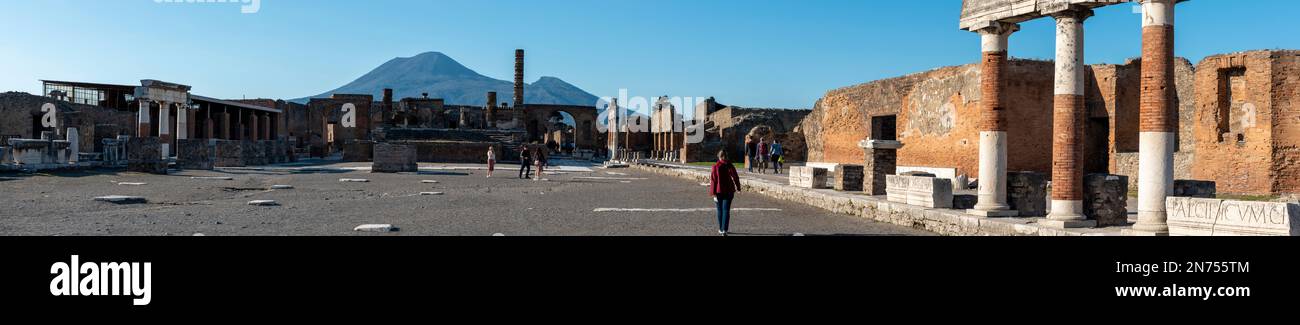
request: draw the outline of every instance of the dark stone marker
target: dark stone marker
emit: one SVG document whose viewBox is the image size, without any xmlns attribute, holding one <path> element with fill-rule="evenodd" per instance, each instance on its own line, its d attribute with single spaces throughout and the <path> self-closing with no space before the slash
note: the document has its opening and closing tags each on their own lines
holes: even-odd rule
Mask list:
<svg viewBox="0 0 1300 325">
<path fill-rule="evenodd" d="M 1022 217 L 1042 217 L 1047 215 L 1047 189 L 1046 174 L 1035 172 L 1009 172 L 1007 175 L 1007 200 L 1011 210 L 1018 211 L 1018 215 Z"/>
<path fill-rule="evenodd" d="M 1101 174 L 1088 174 L 1084 180 L 1084 215 L 1098 222 L 1098 227 L 1117 226 L 1123 226 L 1128 224 L 1127 202 L 1128 198 L 1128 176 Z"/>
<path fill-rule="evenodd" d="M 127 169 L 132 171 L 156 174 L 167 174 L 168 163 L 161 158 L 161 145 L 159 137 L 131 137 L 127 144 L 128 162 Z"/>
</svg>

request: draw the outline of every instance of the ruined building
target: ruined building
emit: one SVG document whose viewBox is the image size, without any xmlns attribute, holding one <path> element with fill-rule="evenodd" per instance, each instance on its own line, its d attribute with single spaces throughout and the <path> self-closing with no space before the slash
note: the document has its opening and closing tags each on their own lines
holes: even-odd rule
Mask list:
<svg viewBox="0 0 1300 325">
<path fill-rule="evenodd" d="M 862 163 L 862 139 L 900 141 L 896 160 L 898 172 L 919 171 L 955 179 L 963 175 L 978 180 L 979 201 L 972 213 L 993 216 L 1015 214 L 1006 204 L 1006 172 L 1027 171 L 1043 173 L 1051 179 L 1052 215 L 1045 222 L 1065 227 L 1086 226 L 1083 181 L 1088 174 L 1114 174 L 1128 177 L 1128 184 L 1139 193 L 1139 231 L 1166 233 L 1164 199 L 1182 189 L 1180 180 L 1212 181 L 1224 193 L 1271 194 L 1300 192 L 1297 174 L 1300 167 L 1300 108 L 1292 99 L 1300 95 L 1300 51 L 1256 51 L 1210 56 L 1195 64 L 1172 55 L 1174 0 L 1143 0 L 1143 56 L 1120 65 L 1083 65 L 1083 21 L 1092 16 L 1092 8 L 1130 1 L 1039 0 L 965 0 L 960 27 L 982 35 L 983 54 L 980 63 L 940 69 L 828 91 L 803 125 L 810 161 Z M 1014 60 L 1007 57 L 1009 35 L 1019 30 L 1018 22 L 1049 16 L 1057 22 L 1057 59 L 1053 61 Z"/>
</svg>

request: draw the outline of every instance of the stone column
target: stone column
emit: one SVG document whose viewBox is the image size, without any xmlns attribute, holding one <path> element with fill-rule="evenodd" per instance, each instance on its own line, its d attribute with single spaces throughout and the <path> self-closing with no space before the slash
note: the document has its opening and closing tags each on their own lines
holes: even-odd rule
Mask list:
<svg viewBox="0 0 1300 325">
<path fill-rule="evenodd" d="M 487 104 L 485 108 L 485 124 L 487 129 L 496 129 L 496 120 L 495 118 L 496 114 L 495 109 L 497 105 L 497 92 L 487 92 Z"/>
<path fill-rule="evenodd" d="M 138 101 L 137 123 L 137 137 L 148 137 L 152 133 L 150 110 L 151 110 L 150 101 L 142 99 Z"/>
<path fill-rule="evenodd" d="M 259 124 L 259 117 L 256 112 L 250 112 L 249 132 L 249 136 L 247 140 L 255 141 L 260 140 L 260 136 L 259 131 L 260 131 Z"/>
<path fill-rule="evenodd" d="M 1168 230 L 1165 199 L 1170 195 L 1173 182 L 1172 166 L 1175 147 L 1175 126 L 1173 101 L 1175 88 L 1174 69 L 1174 18 L 1175 0 L 1143 0 L 1143 37 L 1141 68 L 1139 173 L 1138 221 L 1132 230 L 1155 235 L 1168 235 Z"/>
<path fill-rule="evenodd" d="M 224 140 L 231 140 L 231 133 L 230 135 L 231 127 L 231 117 L 229 113 L 226 109 L 223 109 L 221 120 L 221 126 L 220 137 Z"/>
<path fill-rule="evenodd" d="M 77 128 L 67 128 L 66 135 L 66 139 L 69 143 L 69 147 L 68 162 L 74 164 L 79 163 L 80 142 L 81 142 L 78 130 Z"/>
<path fill-rule="evenodd" d="M 1010 35 L 1020 29 L 1017 24 L 995 23 L 988 27 L 977 31 L 982 39 L 981 87 L 982 97 L 980 110 L 981 114 L 979 125 L 980 135 L 979 177 L 978 202 L 968 213 L 988 217 L 1008 217 L 1017 215 L 1016 211 L 1011 210 L 1006 201 L 1007 137 L 1008 123 L 1002 94 L 1004 83 L 1002 76 L 1008 60 L 1008 43 Z"/>
<path fill-rule="evenodd" d="M 160 102 L 160 108 L 158 121 L 159 133 L 160 150 L 162 158 L 166 158 L 170 157 L 170 145 L 172 141 L 171 129 L 170 106 L 171 103 L 165 102 Z"/>
<path fill-rule="evenodd" d="M 1052 15 L 1056 20 L 1056 49 L 1053 126 L 1052 191 L 1051 211 L 1044 225 L 1060 228 L 1075 228 L 1096 227 L 1096 221 L 1089 221 L 1083 213 L 1083 129 L 1085 121 L 1084 92 L 1086 66 L 1084 62 L 1084 21 L 1093 14 L 1089 9 L 1070 9 Z"/>
<path fill-rule="evenodd" d="M 271 113 L 267 113 L 262 116 L 261 126 L 262 124 L 262 134 L 263 140 L 272 140 L 274 139 L 271 133 L 272 130 Z"/>
<path fill-rule="evenodd" d="M 886 176 L 895 175 L 897 171 L 897 151 L 902 145 L 899 141 L 877 140 L 866 140 L 859 143 L 859 146 L 864 149 L 866 156 L 863 173 L 863 189 L 866 194 L 875 196 L 886 195 Z"/>
<path fill-rule="evenodd" d="M 178 106 L 177 110 L 176 127 L 176 139 L 189 139 L 189 120 L 190 116 L 187 108 Z"/>
</svg>

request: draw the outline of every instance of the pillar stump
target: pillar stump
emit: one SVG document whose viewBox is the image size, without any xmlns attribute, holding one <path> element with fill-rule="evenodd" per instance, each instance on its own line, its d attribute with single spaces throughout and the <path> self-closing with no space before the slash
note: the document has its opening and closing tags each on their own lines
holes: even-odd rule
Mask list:
<svg viewBox="0 0 1300 325">
<path fill-rule="evenodd" d="M 863 190 L 866 194 L 875 196 L 882 195 L 886 195 L 887 182 L 886 181 L 886 176 L 895 174 L 897 170 L 897 150 L 903 146 L 901 142 L 889 140 L 864 140 L 858 144 L 865 151 L 865 163 L 863 166 Z"/>
</svg>

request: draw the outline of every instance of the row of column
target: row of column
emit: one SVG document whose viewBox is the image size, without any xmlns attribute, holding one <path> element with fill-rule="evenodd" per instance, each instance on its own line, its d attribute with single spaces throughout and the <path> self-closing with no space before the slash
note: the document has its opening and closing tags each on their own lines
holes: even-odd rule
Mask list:
<svg viewBox="0 0 1300 325">
<path fill-rule="evenodd" d="M 171 129 L 171 102 L 158 102 L 159 106 L 158 117 L 158 134 L 161 144 L 161 152 L 163 157 L 169 157 L 171 144 L 175 140 L 182 140 L 189 139 L 194 130 L 190 122 L 190 112 L 188 108 L 180 107 L 176 110 L 175 131 Z M 274 120 L 270 113 L 260 115 L 253 113 L 249 123 L 249 138 L 257 140 L 271 140 Z M 151 110 L 152 101 L 140 100 L 137 115 L 137 134 L 142 136 L 151 135 L 153 130 Z M 232 139 L 229 132 L 230 122 L 230 114 L 223 111 L 220 137 L 224 139 Z M 214 123 L 210 110 L 205 122 L 206 138 L 214 138 Z"/>
<path fill-rule="evenodd" d="M 1175 0 L 1142 0 L 1143 18 L 1143 38 L 1140 115 L 1139 220 L 1134 230 L 1158 234 L 1168 233 L 1164 200 L 1170 193 L 1173 181 L 1172 167 L 1175 125 L 1172 114 L 1174 93 L 1173 64 L 1173 23 Z M 1084 104 L 1085 71 L 1083 22 L 1094 13 L 1087 8 L 1074 8 L 1051 15 L 1056 21 L 1056 47 L 1053 122 L 1052 187 L 1052 211 L 1045 223 L 1059 227 L 1087 227 L 1096 226 L 1083 215 L 1083 129 L 1087 113 Z M 980 161 L 978 203 L 970 213 L 985 216 L 1015 216 L 1006 201 L 1007 139 L 1008 123 L 1004 92 L 1009 36 L 1020 28 L 1016 24 L 996 22 L 978 31 L 982 38 L 980 142 Z"/>
</svg>

